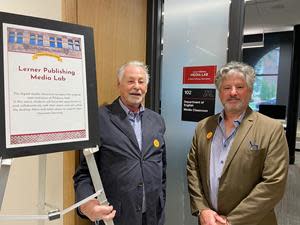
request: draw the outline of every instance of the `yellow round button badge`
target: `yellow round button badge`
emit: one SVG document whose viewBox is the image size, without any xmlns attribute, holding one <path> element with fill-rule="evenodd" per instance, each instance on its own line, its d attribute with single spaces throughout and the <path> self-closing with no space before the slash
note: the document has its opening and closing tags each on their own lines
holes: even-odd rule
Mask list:
<svg viewBox="0 0 300 225">
<path fill-rule="evenodd" d="M 208 138 L 206 139 L 210 139 L 212 137 L 213 133 L 212 132 L 208 132 L 206 137 Z"/>
<path fill-rule="evenodd" d="M 160 145 L 159 141 L 156 139 L 154 139 L 153 143 L 154 147 L 158 148 Z"/>
</svg>

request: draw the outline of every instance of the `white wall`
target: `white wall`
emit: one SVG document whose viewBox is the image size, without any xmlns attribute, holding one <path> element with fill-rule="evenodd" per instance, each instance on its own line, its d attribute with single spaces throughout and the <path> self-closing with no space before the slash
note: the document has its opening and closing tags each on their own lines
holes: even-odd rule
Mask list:
<svg viewBox="0 0 300 225">
<path fill-rule="evenodd" d="M 61 0 L 25 0 L 27 1 L 21 0 L 0 0 L 0 11 L 19 14 L 31 16 L 44 18 L 57 20 L 61 20 Z"/>
<path fill-rule="evenodd" d="M 39 156 L 33 156 L 29 157 L 24 157 L 13 159 L 12 165 L 10 171 L 1 210 L 0 215 L 35 215 L 39 214 L 38 209 L 39 181 L 38 171 L 39 165 Z M 0 11 L 50 19 L 57 20 L 61 20 L 61 0 L 0 0 Z M 45 198 L 47 203 L 56 207 L 62 210 L 63 208 L 63 153 L 47 154 L 46 173 L 46 183 Z M 57 219 L 59 220 L 47 221 L 21 221 L 0 221 L 0 225 L 39 225 L 43 224 L 48 225 L 63 225 L 63 219 Z"/>
</svg>

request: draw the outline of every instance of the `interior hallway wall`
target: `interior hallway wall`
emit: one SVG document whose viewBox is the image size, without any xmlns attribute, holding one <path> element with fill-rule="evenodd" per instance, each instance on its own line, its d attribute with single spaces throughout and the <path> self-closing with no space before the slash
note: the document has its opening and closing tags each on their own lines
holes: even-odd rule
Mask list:
<svg viewBox="0 0 300 225">
<path fill-rule="evenodd" d="M 12 214 L 23 215 L 39 214 L 37 209 L 39 189 L 38 191 L 39 178 L 38 174 L 39 156 L 33 156 L 29 157 L 24 157 L 13 159 L 7 184 L 2 206 L 0 213 L 2 215 Z M 50 19 L 57 20 L 61 20 L 61 0 L 25 0 L 0 0 L 0 11 Z M 46 177 L 46 202 L 62 210 L 63 202 L 63 153 L 54 153 L 52 154 L 47 154 Z M 42 223 L 38 221 L 0 221 L 0 225 L 39 225 Z M 45 225 L 63 225 L 63 219 L 59 219 L 52 221 L 45 221 Z"/>
<path fill-rule="evenodd" d="M 186 167 L 187 154 L 191 145 L 192 137 L 194 133 L 196 122 L 181 120 L 183 88 L 210 89 L 215 89 L 214 84 L 183 84 L 183 67 L 192 66 L 202 66 L 215 65 L 218 67 L 222 65 L 226 62 L 227 53 L 226 55 L 229 17 L 229 1 L 225 0 L 219 0 L 215 1 L 207 0 L 169 0 L 164 2 L 163 52 L 161 82 L 161 111 L 166 123 L 166 135 L 165 135 L 167 150 L 167 199 L 166 208 L 167 212 L 166 221 L 166 225 L 197 225 L 197 218 L 192 216 L 191 213 L 187 188 Z M 216 93 L 215 109 L 215 113 L 220 112 L 221 106 Z"/>
</svg>

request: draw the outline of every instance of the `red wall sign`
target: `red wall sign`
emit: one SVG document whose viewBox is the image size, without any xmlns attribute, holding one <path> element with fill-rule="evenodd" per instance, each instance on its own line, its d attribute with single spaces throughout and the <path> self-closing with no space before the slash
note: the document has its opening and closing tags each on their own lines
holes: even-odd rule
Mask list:
<svg viewBox="0 0 300 225">
<path fill-rule="evenodd" d="M 211 65 L 209 66 L 202 66 L 184 67 L 183 70 L 183 84 L 213 84 L 216 73 L 217 66 L 215 65 Z"/>
</svg>

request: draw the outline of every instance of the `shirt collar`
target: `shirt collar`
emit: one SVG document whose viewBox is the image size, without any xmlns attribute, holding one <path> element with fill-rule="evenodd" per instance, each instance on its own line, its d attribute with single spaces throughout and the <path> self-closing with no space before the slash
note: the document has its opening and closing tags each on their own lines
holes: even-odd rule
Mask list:
<svg viewBox="0 0 300 225">
<path fill-rule="evenodd" d="M 130 110 L 121 100 L 119 97 L 119 102 L 121 106 L 126 113 L 126 115 L 132 115 L 137 114 L 142 115 L 143 111 L 144 113 L 145 108 L 142 104 L 140 105 L 138 113 L 135 113 L 131 111 Z"/>
<path fill-rule="evenodd" d="M 246 111 L 244 111 L 239 117 L 238 119 L 234 120 L 234 124 L 236 127 L 240 125 L 245 115 Z M 224 111 L 223 109 L 218 118 L 218 123 L 220 124 L 223 119 L 224 121 Z"/>
</svg>

